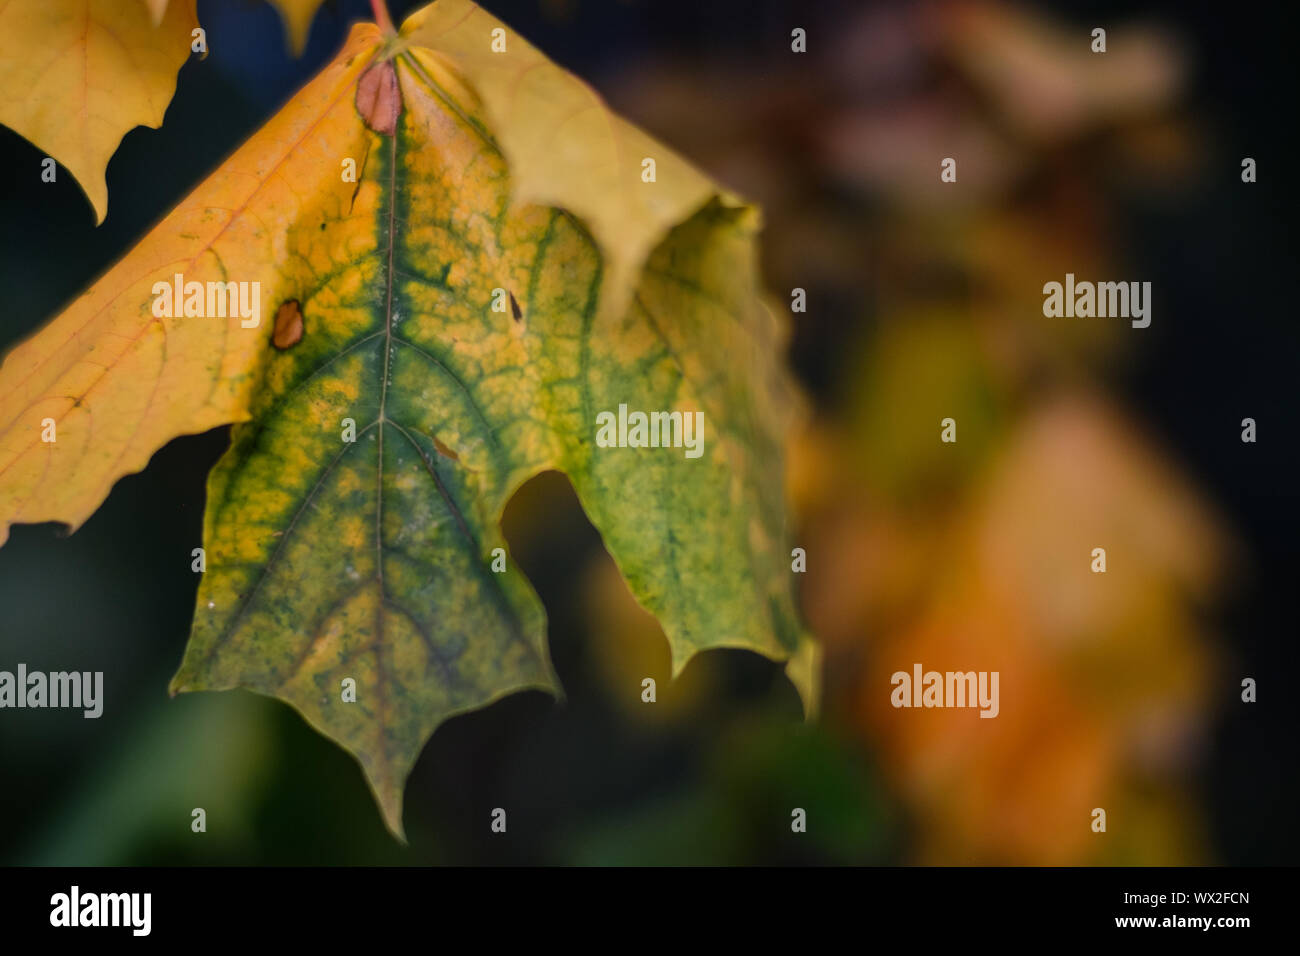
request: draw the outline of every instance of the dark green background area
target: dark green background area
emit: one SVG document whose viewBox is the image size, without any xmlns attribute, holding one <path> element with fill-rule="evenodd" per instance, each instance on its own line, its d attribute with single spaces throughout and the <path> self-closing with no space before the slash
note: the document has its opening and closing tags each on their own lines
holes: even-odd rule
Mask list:
<svg viewBox="0 0 1300 956">
<path fill-rule="evenodd" d="M 52 526 L 17 526 L 0 553 L 0 669 L 103 670 L 106 704 L 98 721 L 70 711 L 0 711 L 0 863 L 117 864 L 188 863 L 887 863 L 906 858 L 907 820 L 860 749 L 836 738 L 833 728 L 801 724 L 796 696 L 777 665 L 743 652 L 714 651 L 694 661 L 675 685 L 660 681 L 659 695 L 706 696 L 707 704 L 689 725 L 635 720 L 598 671 L 593 649 L 605 636 L 592 632 L 581 604 L 581 577 L 602 548 L 565 481 L 550 475 L 528 485 L 506 515 L 506 536 L 547 608 L 552 655 L 567 701 L 525 692 L 443 725 L 425 749 L 406 790 L 407 849 L 390 838 L 354 760 L 311 730 L 287 706 L 243 692 L 166 696 L 187 639 L 197 583 L 189 553 L 201 543 L 205 476 L 227 444 L 226 428 L 171 442 L 142 474 L 125 478 L 82 529 L 68 538 Z M 1132 203 L 1127 231 L 1156 287 L 1180 289 L 1182 325 L 1132 371 L 1126 398 L 1155 426 L 1243 532 L 1255 561 L 1225 627 L 1237 662 L 1261 681 L 1260 709 L 1233 712 L 1216 729 L 1203 790 L 1216 858 L 1227 863 L 1295 862 L 1298 783 L 1294 750 L 1294 583 L 1297 578 L 1294 443 L 1296 338 L 1287 196 L 1246 206 L 1226 189 L 1173 217 Z M 288 56 L 275 12 L 254 0 L 200 0 L 211 56 L 186 62 L 162 130 L 131 131 L 108 167 L 109 215 L 101 228 L 66 170 L 53 185 L 39 183 L 40 151 L 0 128 L 0 350 L 29 335 L 83 290 L 333 56 L 352 21 L 369 17 L 367 3 L 325 1 L 301 60 Z M 534 0 L 483 4 L 562 64 L 599 86 L 632 56 L 707 52 L 754 71 L 787 46 L 792 24 L 829 31 L 851 3 L 750 2 L 746 0 L 578 0 L 568 21 L 544 17 Z M 1198 45 L 1197 101 L 1220 116 L 1225 153 L 1260 156 L 1261 177 L 1287 178 L 1293 59 L 1268 7 L 1167 2 L 1141 8 L 1182 24 Z M 843 388 L 839 363 L 862 305 L 810 284 L 809 297 L 826 308 L 795 335 L 791 359 L 815 400 L 828 401 Z M 1246 473 L 1223 460 L 1207 433 L 1239 421 L 1245 405 L 1262 421 L 1258 466 Z M 1087 18 L 1132 13 L 1133 3 L 1052 4 Z M 1265 331 L 1227 358 L 1222 344 L 1241 336 L 1239 316 L 1248 309 Z M 509 833 L 494 837 L 487 826 L 494 806 L 508 809 Z M 809 834 L 790 834 L 790 807 L 808 809 Z M 207 809 L 208 833 L 190 833 L 190 809 Z M 418 4 L 389 1 L 395 21 Z"/>
</svg>

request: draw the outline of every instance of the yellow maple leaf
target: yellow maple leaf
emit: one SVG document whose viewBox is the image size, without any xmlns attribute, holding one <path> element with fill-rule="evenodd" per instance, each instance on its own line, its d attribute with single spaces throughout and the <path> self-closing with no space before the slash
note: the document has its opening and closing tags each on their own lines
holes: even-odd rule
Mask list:
<svg viewBox="0 0 1300 956">
<path fill-rule="evenodd" d="M 266 231 L 259 223 L 292 215 L 302 203 L 296 191 L 331 190 L 339 180 L 339 152 L 362 156 L 361 126 L 352 99 L 356 78 L 380 40 L 375 26 L 359 26 L 338 58 L 163 221 L 125 258 L 39 333 L 13 350 L 0 368 L 0 544 L 12 522 L 63 521 L 75 529 L 96 509 L 118 477 L 143 469 L 153 452 L 171 438 L 246 418 L 251 375 L 262 340 L 240 326 L 241 319 L 186 321 L 184 317 L 155 318 L 149 308 L 153 284 L 187 272 L 238 275 L 274 291 L 278 285 L 271 251 L 280 234 Z M 46 418 L 55 423 L 54 442 L 40 440 Z"/>
<path fill-rule="evenodd" d="M 112 0 L 49 0 L 39 3 L 11 3 L 0 7 L 0 123 L 19 133 L 70 171 L 94 207 L 97 225 L 107 214 L 106 166 L 125 134 L 137 125 L 159 128 L 175 89 L 177 72 L 191 52 L 191 31 L 197 24 L 194 0 L 170 4 L 156 27 L 150 18 L 158 9 Z"/>
</svg>

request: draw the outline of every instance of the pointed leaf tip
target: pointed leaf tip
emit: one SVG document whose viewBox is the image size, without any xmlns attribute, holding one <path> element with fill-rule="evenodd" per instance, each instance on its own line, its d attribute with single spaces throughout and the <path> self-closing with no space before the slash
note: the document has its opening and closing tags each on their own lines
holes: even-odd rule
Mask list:
<svg viewBox="0 0 1300 956">
<path fill-rule="evenodd" d="M 104 171 L 124 135 L 138 125 L 159 128 L 176 86 L 177 72 L 190 54 L 191 31 L 197 24 L 194 0 L 174 0 L 169 4 L 137 2 L 101 3 L 90 0 L 43 0 L 0 4 L 0 122 L 28 140 L 72 175 L 93 207 L 96 226 L 105 219 L 109 202 Z"/>
</svg>

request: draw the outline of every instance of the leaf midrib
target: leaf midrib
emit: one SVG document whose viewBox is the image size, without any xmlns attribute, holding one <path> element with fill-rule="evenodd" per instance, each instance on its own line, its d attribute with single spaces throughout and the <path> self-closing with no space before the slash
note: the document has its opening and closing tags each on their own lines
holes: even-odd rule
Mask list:
<svg viewBox="0 0 1300 956">
<path fill-rule="evenodd" d="M 506 452 L 473 391 L 444 361 L 415 342 L 393 334 L 393 323 L 396 273 L 397 225 L 406 219 L 397 215 L 397 170 L 401 158 L 402 124 L 390 141 L 390 157 L 385 200 L 387 204 L 384 227 L 387 234 L 384 330 L 367 332 L 320 363 L 281 395 L 253 424 L 262 430 L 288 399 L 342 357 L 383 334 L 385 352 L 381 363 L 380 408 L 376 419 L 365 426 L 322 470 L 290 521 L 235 614 L 214 640 L 199 671 L 204 670 L 236 632 L 277 564 L 300 519 L 350 449 L 373 429 L 377 430 L 375 565 L 373 581 L 379 585 L 374 640 L 362 650 L 375 652 L 377 682 L 381 685 L 386 681 L 380 650 L 384 642 L 384 608 L 390 605 L 410 619 L 426 640 L 423 625 L 392 596 L 388 594 L 384 583 L 383 564 L 386 547 L 383 540 L 383 449 L 384 425 L 391 424 L 410 442 L 475 560 L 481 559 L 481 547 L 454 498 L 439 478 L 425 450 L 397 420 L 386 417 L 386 398 L 391 376 L 392 351 L 396 344 L 406 345 L 440 369 L 447 378 L 465 394 L 486 435 L 498 464 L 508 465 Z M 502 589 L 495 573 L 490 576 L 498 598 L 496 602 L 516 639 L 536 656 L 537 650 L 528 639 L 515 608 Z M 305 660 L 319 635 L 316 625 L 301 658 Z M 334 608 L 362 589 L 354 588 L 336 602 Z M 301 667 L 301 660 L 280 685 L 292 680 Z M 391 772 L 386 746 L 384 752 L 386 771 Z M 386 701 L 380 698 L 380 722 Z"/>
</svg>

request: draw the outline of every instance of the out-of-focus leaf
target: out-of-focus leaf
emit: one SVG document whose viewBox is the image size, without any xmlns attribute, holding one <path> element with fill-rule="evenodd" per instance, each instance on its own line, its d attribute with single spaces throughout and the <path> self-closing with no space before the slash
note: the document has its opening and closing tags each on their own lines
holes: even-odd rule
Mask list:
<svg viewBox="0 0 1300 956">
<path fill-rule="evenodd" d="M 1217 523 L 1187 484 L 1111 411 L 1093 398 L 1075 397 L 1047 402 L 1001 444 L 965 507 L 946 518 L 923 564 L 911 563 L 913 576 L 925 576 L 911 606 L 891 605 L 885 595 L 858 606 L 828 603 L 825 589 L 804 594 L 811 621 L 827 637 L 832 675 L 857 658 L 856 676 L 836 694 L 881 749 L 886 772 L 899 784 L 920 819 L 921 859 L 1031 864 L 1185 862 L 1196 859 L 1185 806 L 1167 798 L 1194 758 L 1209 689 L 1211 652 L 1196 610 L 1215 590 L 1229 546 Z M 890 702 L 890 675 L 920 662 L 926 670 L 1000 672 L 1000 714 L 989 720 L 968 709 L 895 709 Z M 863 589 L 883 590 L 870 573 L 872 549 L 889 540 L 879 533 L 867 536 L 865 558 L 843 550 L 851 536 L 820 537 L 828 564 L 860 568 Z M 1164 814 L 1159 838 L 1133 833 L 1127 815 Z M 1094 806 L 1108 810 L 1115 838 L 1100 842 L 1089 826 Z M 1091 571 L 1093 547 L 1107 549 L 1107 573 Z M 870 643 L 858 647 L 869 620 L 875 626 Z M 842 621 L 827 614 L 858 614 Z"/>
<path fill-rule="evenodd" d="M 301 54 L 306 44 L 312 22 L 323 0 L 271 0 L 272 4 L 281 16 L 285 26 L 286 36 L 291 52 L 296 56 Z"/>
<path fill-rule="evenodd" d="M 1092 53 L 1091 30 L 1064 27 L 1020 6 L 994 2 L 955 3 L 936 23 L 955 62 L 992 97 L 992 101 L 1022 134 L 1035 140 L 1057 141 L 1095 125 L 1119 121 L 1167 105 L 1181 87 L 1186 68 L 1177 39 L 1165 30 L 1148 26 L 1124 25 L 1107 30 L 1107 52 Z"/>
</svg>

